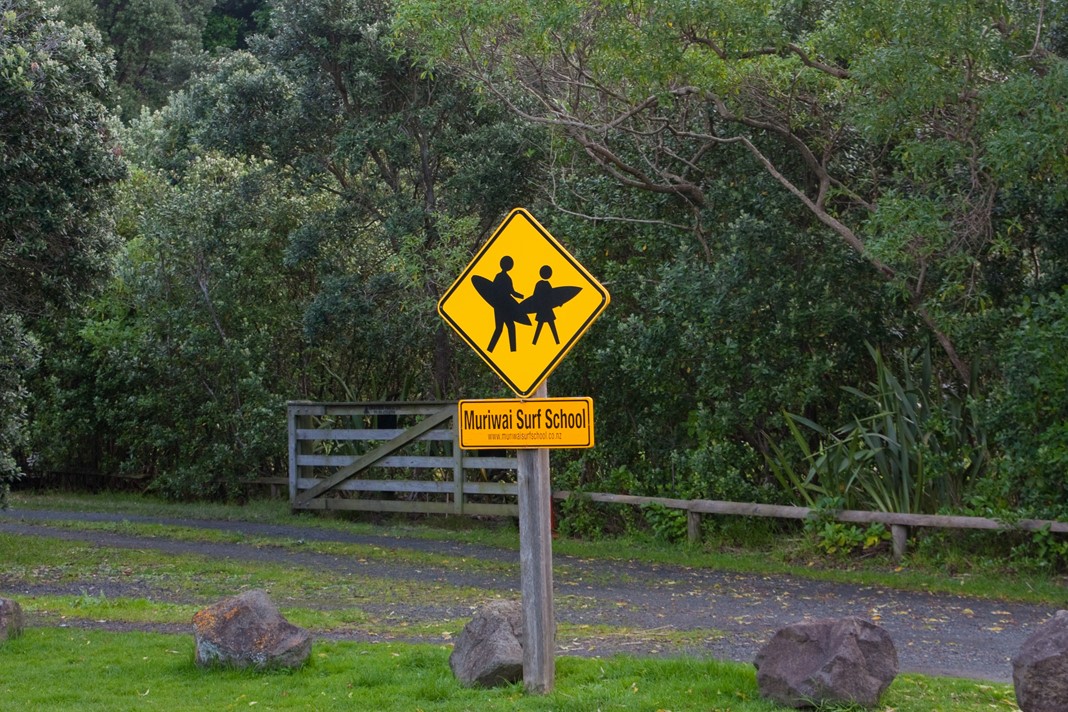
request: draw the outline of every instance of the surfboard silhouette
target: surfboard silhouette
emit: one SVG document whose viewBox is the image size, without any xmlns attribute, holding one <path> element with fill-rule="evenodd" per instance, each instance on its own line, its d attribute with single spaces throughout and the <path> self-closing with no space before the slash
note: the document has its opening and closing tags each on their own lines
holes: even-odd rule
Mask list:
<svg viewBox="0 0 1068 712">
<path fill-rule="evenodd" d="M 554 310 L 568 301 L 580 292 L 581 288 L 571 286 L 553 287 L 547 279 L 553 275 L 550 266 L 543 266 L 540 272 L 542 279 L 536 284 L 532 295 L 520 303 L 520 309 L 526 312 L 534 314 L 537 324 L 532 344 L 536 346 L 544 326 L 548 325 L 555 343 L 560 344 L 559 336 L 555 323 L 556 316 Z"/>
<path fill-rule="evenodd" d="M 543 313 L 561 306 L 569 301 L 581 292 L 581 288 L 572 286 L 561 286 L 540 290 L 536 290 L 534 294 L 519 303 L 519 309 L 525 314 Z M 529 324 L 529 320 L 525 323 Z"/>
<path fill-rule="evenodd" d="M 495 310 L 501 310 L 509 320 L 519 324 L 532 325 L 527 312 L 522 310 L 521 303 L 516 301 L 510 294 L 502 293 L 497 288 L 494 281 L 481 276 L 475 275 L 470 278 L 473 285 L 481 297 Z M 523 303 L 530 301 L 529 297 Z"/>
</svg>

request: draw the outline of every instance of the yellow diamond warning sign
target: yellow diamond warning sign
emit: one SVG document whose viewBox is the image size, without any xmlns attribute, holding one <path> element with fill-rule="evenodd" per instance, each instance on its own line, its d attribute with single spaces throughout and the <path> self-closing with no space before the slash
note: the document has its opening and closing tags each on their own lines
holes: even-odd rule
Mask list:
<svg viewBox="0 0 1068 712">
<path fill-rule="evenodd" d="M 609 303 L 609 294 L 546 229 L 521 207 L 511 212 L 438 303 L 439 313 L 502 379 L 520 396 L 529 396 L 557 365 Z"/>
<path fill-rule="evenodd" d="M 463 400 L 458 403 L 458 415 L 460 447 L 464 449 L 503 448 L 507 449 L 564 448 L 590 448 L 594 447 L 593 404 L 591 397 L 576 398 L 538 398 L 530 400 L 504 399 L 482 400 Z"/>
</svg>

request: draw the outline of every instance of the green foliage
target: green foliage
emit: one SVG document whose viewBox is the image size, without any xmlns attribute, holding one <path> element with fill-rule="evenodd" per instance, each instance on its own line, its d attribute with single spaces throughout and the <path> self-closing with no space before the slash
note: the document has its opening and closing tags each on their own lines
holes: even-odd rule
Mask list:
<svg viewBox="0 0 1068 712">
<path fill-rule="evenodd" d="M 1015 556 L 1041 568 L 1051 571 L 1064 571 L 1068 566 L 1068 540 L 1063 535 L 1059 536 L 1052 533 L 1048 525 L 1032 533 L 1030 541 L 1016 547 L 1013 552 Z"/>
<path fill-rule="evenodd" d="M 115 242 L 110 223 L 110 206 L 115 184 L 126 172 L 110 134 L 111 118 L 105 107 L 111 80 L 109 59 L 98 34 L 90 28 L 66 26 L 38 2 L 0 0 L 0 255 L 0 413 L 0 506 L 4 503 L 8 485 L 20 472 L 15 453 L 25 440 L 27 397 L 26 375 L 36 362 L 39 350 L 34 332 L 58 316 L 107 274 Z"/>
<path fill-rule="evenodd" d="M 653 533 L 657 538 L 670 543 L 678 543 L 685 542 L 688 537 L 688 527 L 686 511 L 670 508 L 657 504 L 651 504 L 643 507 L 643 515 Z"/>
<path fill-rule="evenodd" d="M 248 40 L 255 32 L 266 29 L 269 25 L 267 4 L 261 0 L 221 0 L 215 3 L 208 15 L 203 34 L 203 45 L 205 50 L 211 50 L 215 48 L 244 49 L 248 47 Z"/>
<path fill-rule="evenodd" d="M 111 134 L 110 115 L 105 107 L 111 79 L 108 55 L 98 34 L 92 28 L 66 26 L 36 2 L 1 0 L 0 11 L 0 171 L 0 310 L 39 317 L 51 306 L 67 306 L 106 274 L 115 241 L 109 225 L 109 211 L 115 185 L 126 173 Z"/>
<path fill-rule="evenodd" d="M 1068 365 L 1064 357 L 1068 344 L 1068 290 L 1024 302 L 1016 314 L 1017 327 L 1006 335 L 1001 346 L 1001 361 L 1004 378 L 989 400 L 991 420 L 1004 456 L 996 463 L 998 471 L 992 485 L 994 501 L 1002 508 L 1018 510 L 1040 518 L 1062 518 L 1068 515 L 1068 480 L 1064 476 L 1068 463 Z"/>
<path fill-rule="evenodd" d="M 891 532 L 882 523 L 873 523 L 866 528 L 853 524 L 836 521 L 835 513 L 844 507 L 845 500 L 840 497 L 824 497 L 814 503 L 814 512 L 805 520 L 804 530 L 821 553 L 828 555 L 849 556 L 858 552 L 867 552 L 891 540 Z"/>
<path fill-rule="evenodd" d="M 116 107 L 125 119 L 139 115 L 142 106 L 157 108 L 166 102 L 168 94 L 185 82 L 202 48 L 202 33 L 206 31 L 208 13 L 215 0 L 59 0 L 59 8 L 65 18 L 94 25 L 113 52 L 117 88 Z M 212 26 L 218 34 L 220 20 Z"/>
<path fill-rule="evenodd" d="M 791 0 L 669 0 L 653 3 L 469 0 L 336 1 L 62 0 L 63 15 L 101 29 L 66 27 L 26 0 L 0 0 L 0 138 L 0 306 L 47 339 L 34 409 L 41 462 L 154 474 L 173 497 L 205 493 L 281 466 L 276 409 L 285 398 L 366 399 L 501 395 L 503 387 L 439 320 L 434 304 L 507 209 L 539 196 L 532 208 L 613 292 L 613 307 L 554 375 L 550 390 L 597 397 L 599 452 L 561 454 L 572 489 L 760 501 L 840 495 L 870 507 L 924 511 L 985 500 L 998 510 L 1062 513 L 1065 429 L 1055 361 L 1068 265 L 1064 102 L 1068 92 L 1066 7 L 1056 2 L 1037 14 L 1022 3 L 798 3 Z M 118 227 L 128 242 L 119 279 L 72 321 L 35 324 L 52 304 L 68 304 L 109 269 L 113 243 L 106 206 L 123 169 L 103 105 L 112 100 L 108 44 L 115 58 L 125 117 L 151 106 L 123 134 L 123 149 L 142 170 L 129 185 Z M 928 342 L 942 346 L 914 375 L 865 358 L 865 341 L 902 355 Z M 633 525 L 577 500 L 563 519 L 585 532 Z M 964 389 L 988 391 L 994 468 Z M 875 382 L 843 399 L 839 385 Z"/>
<path fill-rule="evenodd" d="M 878 350 L 871 348 L 877 379 L 870 394 L 847 386 L 846 391 L 861 399 L 862 413 L 832 432 L 807 418 L 788 414 L 790 434 L 808 470 L 802 473 L 794 469 L 789 455 L 776 445 L 768 462 L 783 488 L 794 492 L 812 507 L 818 497 L 842 498 L 845 508 L 908 513 L 933 513 L 944 507 L 960 505 L 966 487 L 983 475 L 987 462 L 985 433 L 968 401 L 934 384 L 928 356 L 921 360 L 919 378 L 912 376 L 912 363 L 903 360 L 900 377 L 889 368 Z M 818 436 L 820 445 L 813 449 L 799 425 Z"/>
<path fill-rule="evenodd" d="M 595 502 L 583 497 L 581 493 L 603 491 L 627 494 L 641 492 L 641 476 L 626 466 L 619 465 L 612 467 L 609 463 L 614 461 L 601 446 L 583 456 L 561 463 L 554 458 L 553 486 L 555 490 L 566 490 L 572 492 L 573 496 L 554 505 L 558 517 L 557 524 L 560 535 L 595 540 L 642 528 L 644 521 L 636 511 Z"/>
<path fill-rule="evenodd" d="M 50 355 L 45 364 L 37 424 L 37 447 L 47 466 L 80 465 L 110 471 L 157 475 L 154 486 L 173 497 L 203 496 L 232 491 L 242 480 L 280 471 L 284 453 L 284 419 L 279 416 L 291 385 L 301 374 L 300 306 L 307 298 L 301 272 L 280 265 L 286 237 L 312 206 L 262 163 L 206 155 L 192 162 L 181 182 L 173 183 L 158 175 L 139 173 L 124 194 L 127 209 L 138 214 L 135 229 L 119 266 L 119 276 L 83 317 L 69 321 L 61 337 L 72 351 Z M 67 438 L 53 439 L 54 432 L 67 432 Z"/>
<path fill-rule="evenodd" d="M 479 241 L 525 193 L 537 153 L 531 141 L 535 135 L 444 73 L 426 78 L 388 33 L 389 15 L 385 7 L 356 3 L 277 3 L 271 7 L 271 32 L 251 43 L 250 51 L 222 56 L 211 64 L 155 118 L 139 123 L 145 159 L 161 167 L 182 170 L 190 146 L 199 145 L 233 155 L 256 155 L 289 172 L 296 188 L 325 198 L 289 236 L 284 259 L 289 267 L 304 269 L 316 286 L 316 294 L 304 313 L 305 339 L 332 357 L 323 367 L 334 383 L 319 390 L 351 393 L 362 399 L 459 395 L 461 372 L 474 371 L 475 359 L 456 348 L 435 310 L 436 301 L 466 263 Z M 481 390 L 485 379 L 475 375 L 463 379 Z M 384 353 L 389 353 L 391 368 L 381 368 Z"/>
<path fill-rule="evenodd" d="M 1066 11 L 1060 2 L 1036 14 L 1026 4 L 921 2 L 805 3 L 782 0 L 632 3 L 552 2 L 531 6 L 495 0 L 403 0 L 398 11 L 401 26 L 418 39 L 431 66 L 458 66 L 503 98 L 524 118 L 555 127 L 613 182 L 655 197 L 674 196 L 679 203 L 666 222 L 691 225 L 698 237 L 714 233 L 733 218 L 718 216 L 720 159 L 732 147 L 752 156 L 754 168 L 728 176 L 769 176 L 774 194 L 851 250 L 898 295 L 890 304 L 904 322 L 917 321 L 936 340 L 958 386 L 970 382 L 973 362 L 984 376 L 994 367 L 988 358 L 989 310 L 1018 295 L 1031 269 L 1033 249 L 1063 240 L 1055 218 L 1064 204 L 1064 42 Z M 617 217 L 646 219 L 637 199 Z M 1063 259 L 1052 249 L 1047 256 L 1059 268 Z M 777 265 L 789 264 L 781 252 L 772 253 Z M 852 276 L 843 274 L 836 284 L 847 288 Z"/>
<path fill-rule="evenodd" d="M 39 356 L 36 340 L 26 332 L 18 316 L 0 312 L 0 351 L 4 356 L 0 363 L 0 509 L 6 509 L 8 505 L 7 496 L 11 483 L 21 477 L 22 471 L 15 459 L 15 453 L 24 443 L 25 437 L 27 392 L 23 375 L 34 366 Z"/>
<path fill-rule="evenodd" d="M 377 5 L 281 2 L 272 7 L 273 32 L 254 41 L 252 50 L 219 55 L 159 112 L 143 112 L 124 135 L 129 154 L 140 169 L 128 186 L 119 223 L 127 242 L 117 280 L 81 317 L 56 328 L 64 352 L 50 356 L 39 380 L 38 448 L 47 467 L 78 466 L 152 476 L 152 487 L 174 498 L 233 495 L 244 480 L 283 471 L 285 454 L 283 403 L 288 399 L 348 400 L 415 399 L 484 391 L 489 376 L 472 355 L 458 352 L 435 311 L 436 300 L 470 257 L 480 238 L 524 191 L 536 154 L 528 140 L 534 135 L 445 75 L 426 80 L 385 32 L 388 12 Z M 47 435 L 61 430 L 71 436 L 56 442 Z"/>
<path fill-rule="evenodd" d="M 716 198 L 715 217 L 719 229 L 701 239 L 666 223 L 675 207 L 671 200 L 647 201 L 640 207 L 649 224 L 618 222 L 591 223 L 558 216 L 553 229 L 567 238 L 584 264 L 610 287 L 613 305 L 551 378 L 551 392 L 590 393 L 597 401 L 598 456 L 587 460 L 585 487 L 607 491 L 615 467 L 626 466 L 637 475 L 635 494 L 749 501 L 773 501 L 782 497 L 764 465 L 765 432 L 787 433 L 779 412 L 782 403 L 818 418 L 839 419 L 838 373 L 860 380 L 869 374 L 862 343 L 880 333 L 886 324 L 881 289 L 855 257 L 798 222 L 760 176 L 741 181 L 734 177 L 754 168 L 744 153 L 721 153 L 723 177 L 708 187 Z M 568 209 L 615 215 L 634 208 L 632 195 L 592 175 L 574 195 L 558 195 Z M 853 275 L 847 289 L 837 284 L 843 273 Z"/>
</svg>

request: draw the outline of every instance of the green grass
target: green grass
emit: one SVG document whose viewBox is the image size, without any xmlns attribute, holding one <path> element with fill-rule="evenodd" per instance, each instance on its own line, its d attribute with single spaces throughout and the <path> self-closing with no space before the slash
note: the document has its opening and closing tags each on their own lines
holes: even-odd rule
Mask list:
<svg viewBox="0 0 1068 712">
<path fill-rule="evenodd" d="M 184 503 L 169 502 L 148 496 L 120 493 L 95 494 L 14 492 L 9 496 L 12 509 L 42 509 L 77 512 L 94 512 L 146 517 L 251 522 L 267 524 L 292 525 L 378 536 L 458 541 L 505 547 L 518 547 L 518 528 L 514 519 L 504 518 L 491 521 L 466 517 L 434 516 L 421 520 L 385 519 L 374 523 L 357 521 L 345 512 L 307 512 L 291 513 L 287 500 L 256 499 L 240 505 L 208 502 Z"/>
<path fill-rule="evenodd" d="M 458 685 L 447 666 L 450 644 L 466 620 L 409 622 L 395 616 L 367 613 L 362 604 L 467 603 L 496 595 L 493 591 L 460 588 L 436 582 L 401 582 L 297 566 L 248 561 L 237 563 L 206 556 L 92 546 L 55 537 L 0 535 L 0 581 L 87 586 L 80 595 L 13 595 L 35 622 L 23 637 L 0 644 L 0 710 L 222 709 L 469 710 L 656 710 L 749 711 L 781 709 L 758 698 L 752 666 L 686 658 L 664 659 L 616 657 L 605 660 L 558 657 L 556 691 L 547 696 L 527 696 L 520 685 L 494 690 L 469 690 Z M 248 588 L 265 588 L 289 620 L 319 633 L 349 629 L 385 640 L 440 640 L 440 644 L 316 642 L 309 664 L 297 672 L 200 671 L 193 663 L 191 615 L 203 605 Z M 713 540 L 700 547 L 672 546 L 640 537 L 606 541 L 555 540 L 555 551 L 582 558 L 622 559 L 763 573 L 796 573 L 813 577 L 975 594 L 988 572 L 958 579 L 873 561 L 843 566 L 802 562 L 787 548 L 746 552 Z M 290 515 L 284 503 L 268 502 L 246 507 L 176 505 L 135 498 L 17 495 L 15 507 L 196 519 L 248 520 L 392 536 L 464 541 L 511 549 L 519 545 L 513 525 L 489 525 L 456 518 L 380 524 Z M 52 526 L 189 542 L 228 543 L 440 568 L 476 565 L 457 557 L 378 546 L 293 539 L 276 540 L 184 526 L 132 522 L 86 523 L 68 520 Z M 1016 709 L 1010 685 L 906 675 L 897 679 L 878 710 L 938 712 Z M 599 640 L 677 650 L 720 637 L 718 630 L 637 630 L 618 627 L 561 624 L 557 639 L 566 650 L 582 651 Z M 81 620 L 188 626 L 189 634 L 117 633 L 60 626 Z M 1039 579 L 1023 577 L 1021 599 L 1064 602 L 1054 579 L 1046 591 Z M 109 597 L 94 592 L 104 583 L 120 587 L 123 582 L 140 583 L 164 594 L 151 601 L 132 586 L 130 595 Z M 515 564 L 478 562 L 482 570 L 509 573 Z M 557 608 L 584 605 L 582 596 L 560 596 Z M 992 590 L 1004 597 L 1007 583 L 1002 575 Z"/>
<path fill-rule="evenodd" d="M 888 553 L 857 559 L 822 557 L 799 543 L 800 537 L 752 536 L 768 527 L 766 519 L 744 528 L 741 518 L 730 518 L 728 527 L 736 533 L 728 538 L 709 537 L 701 546 L 673 545 L 641 535 L 591 541 L 560 537 L 552 542 L 555 555 L 591 559 L 621 559 L 769 575 L 782 574 L 842 583 L 1063 606 L 1068 598 L 1068 578 L 1003 557 L 981 555 L 972 540 L 978 535 L 965 533 L 960 553 L 949 546 L 930 546 L 938 556 L 924 555 L 922 546 L 915 546 L 903 566 L 892 563 Z M 518 550 L 518 530 L 510 518 L 490 522 L 461 517 L 432 517 L 418 520 L 384 519 L 375 523 L 307 514 L 291 515 L 286 501 L 256 500 L 241 506 L 210 503 L 178 504 L 134 495 L 12 494 L 13 508 L 106 512 L 136 516 L 243 521 L 300 526 L 378 536 L 464 542 Z M 359 545 L 250 539 L 233 533 L 160 525 L 123 522 L 119 523 L 64 523 L 59 526 L 162 536 L 191 540 L 296 546 L 360 558 Z M 448 567 L 459 563 L 452 557 L 391 549 L 390 555 L 407 563 Z M 511 564 L 466 561 L 463 565 L 483 567 L 479 570 L 506 570 Z"/>
<path fill-rule="evenodd" d="M 87 591 L 108 583 L 119 587 L 132 582 L 150 586 L 175 599 L 206 604 L 237 591 L 258 588 L 268 591 L 283 609 L 295 612 L 295 622 L 303 617 L 319 619 L 319 612 L 344 611 L 345 622 L 360 621 L 367 625 L 377 624 L 359 611 L 361 603 L 392 604 L 425 602 L 462 604 L 494 596 L 493 590 L 459 587 L 433 581 L 399 580 L 334 572 L 308 567 L 252 561 L 236 562 L 198 555 L 111 548 L 41 536 L 0 534 L 0 579 L 45 584 L 71 584 L 84 586 Z M 83 614 L 95 597 L 87 595 L 82 597 L 46 596 L 40 608 L 71 617 L 97 618 L 106 616 Z M 121 607 L 125 599 L 99 599 L 111 609 L 111 620 L 146 621 Z M 13 597 L 32 609 L 36 599 Z M 173 617 L 165 616 L 154 622 L 173 622 Z M 393 554 L 383 552 L 383 559 Z"/>
<path fill-rule="evenodd" d="M 88 511 L 154 517 L 204 519 L 274 523 L 292 522 L 287 503 L 281 500 L 251 500 L 248 504 L 239 506 L 208 502 L 198 502 L 193 504 L 169 502 L 148 496 L 126 493 L 86 494 L 59 492 L 44 493 L 24 492 L 13 492 L 10 496 L 10 505 L 13 509 L 26 508 L 81 512 Z"/>
<path fill-rule="evenodd" d="M 335 572 L 308 567 L 250 561 L 233 562 L 200 555 L 113 548 L 43 536 L 0 534 L 0 581 L 19 581 L 28 584 L 80 586 L 81 595 L 9 595 L 49 625 L 74 620 L 167 624 L 187 624 L 198 609 L 237 591 L 258 588 L 268 591 L 288 619 L 299 625 L 320 631 L 357 628 L 363 633 L 384 637 L 448 639 L 458 634 L 467 620 L 449 619 L 412 623 L 399 616 L 366 613 L 362 605 L 468 605 L 473 601 L 514 595 L 509 591 L 454 586 L 434 581 L 400 580 Z M 716 636 L 716 632 L 648 632 L 625 629 L 596 629 L 578 626 L 568 634 L 578 637 L 672 642 Z M 135 584 L 145 585 L 164 593 L 150 601 L 134 587 L 131 596 L 104 596 L 95 591 Z M 586 599 L 578 594 L 558 597 L 557 608 L 585 605 Z M 397 563 L 395 551 L 356 549 L 370 557 Z M 337 555 L 338 547 L 329 543 L 324 549 Z M 318 543 L 310 542 L 300 547 L 318 547 Z"/>
<path fill-rule="evenodd" d="M 387 557 L 391 562 L 408 566 L 448 568 L 463 566 L 466 570 L 518 575 L 518 563 L 503 562 L 424 552 L 416 550 L 345 542 L 309 541 L 293 537 L 271 538 L 263 536 L 251 536 L 240 532 L 198 528 L 190 526 L 136 522 L 125 520 L 118 522 L 96 522 L 71 520 L 50 520 L 47 524 L 52 528 L 80 531 L 89 531 L 190 542 L 231 543 L 263 548 L 268 547 L 297 551 L 308 551 L 358 560 Z"/>
<path fill-rule="evenodd" d="M 59 625 L 78 620 L 94 621 L 99 623 L 114 622 L 138 624 L 165 624 L 190 626 L 194 615 L 203 605 L 168 603 L 142 598 L 116 597 L 87 593 L 79 595 L 6 596 L 18 602 L 27 614 L 35 614 L 42 624 Z M 287 607 L 280 610 L 289 621 L 308 629 L 326 631 L 357 626 L 365 632 L 379 634 L 397 631 L 399 625 L 396 621 L 377 622 L 358 609 L 322 610 L 294 607 Z M 419 632 L 410 635 L 441 635 L 445 631 L 451 635 L 462 628 L 464 621 L 444 621 L 419 627 Z"/>
<path fill-rule="evenodd" d="M 300 670 L 268 672 L 199 669 L 194 665 L 192 636 L 139 633 L 112 633 L 59 628 L 30 628 L 23 636 L 0 644 L 0 709 L 90 712 L 120 710 L 343 710 L 477 712 L 514 711 L 592 712 L 598 710 L 770 712 L 785 709 L 759 699 L 752 666 L 682 658 L 662 660 L 615 657 L 607 659 L 557 658 L 555 691 L 545 696 L 526 695 L 520 684 L 488 690 L 462 688 L 448 668 L 448 645 L 365 644 L 315 641 L 309 663 Z M 900 675 L 885 695 L 879 709 L 900 712 L 963 712 L 1016 709 L 1011 686 L 913 675 Z"/>
</svg>

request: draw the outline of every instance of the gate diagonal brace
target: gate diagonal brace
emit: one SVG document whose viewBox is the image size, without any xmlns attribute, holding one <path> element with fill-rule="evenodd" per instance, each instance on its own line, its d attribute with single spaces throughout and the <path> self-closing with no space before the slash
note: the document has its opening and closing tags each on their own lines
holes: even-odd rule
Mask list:
<svg viewBox="0 0 1068 712">
<path fill-rule="evenodd" d="M 397 450 L 417 439 L 455 415 L 455 406 L 450 406 L 426 417 L 416 425 L 406 430 L 396 437 L 362 456 L 355 462 L 339 470 L 313 487 L 300 493 L 296 498 L 295 506 L 298 507 L 309 504 L 313 499 L 362 471 L 371 467 Z"/>
</svg>

